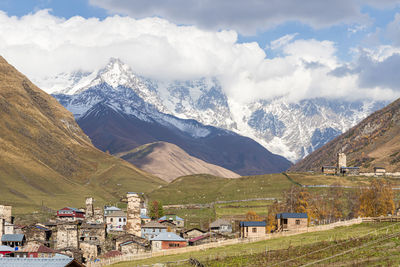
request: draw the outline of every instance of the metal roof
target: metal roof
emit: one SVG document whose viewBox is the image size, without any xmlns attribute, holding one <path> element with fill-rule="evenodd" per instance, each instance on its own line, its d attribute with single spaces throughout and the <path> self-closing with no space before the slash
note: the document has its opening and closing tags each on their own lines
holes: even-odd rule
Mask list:
<svg viewBox="0 0 400 267">
<path fill-rule="evenodd" d="M 308 218 L 308 217 L 307 213 L 280 213 L 275 216 L 279 219 L 280 218 L 284 219 L 289 218 Z"/>
<path fill-rule="evenodd" d="M 341 169 L 360 169 L 360 167 L 341 167 Z"/>
<path fill-rule="evenodd" d="M 159 217 L 159 221 L 164 220 L 169 220 L 180 221 L 184 221 L 184 219 L 176 215 L 166 215 L 164 216 L 160 218 Z"/>
<path fill-rule="evenodd" d="M 241 223 L 240 221 L 240 226 L 243 227 L 264 227 L 266 226 L 266 222 L 264 221 L 242 221 Z"/>
<path fill-rule="evenodd" d="M 15 249 L 11 247 L 3 245 L 0 245 L 0 252 L 9 251 L 14 251 Z"/>
<path fill-rule="evenodd" d="M 144 228 L 158 228 L 165 229 L 168 227 L 158 222 L 154 221 L 151 221 L 146 224 L 141 227 Z"/>
<path fill-rule="evenodd" d="M 170 232 L 165 232 L 161 233 L 155 237 L 149 240 L 154 241 L 186 241 L 186 240 L 179 236 L 174 233 Z"/>
<path fill-rule="evenodd" d="M 217 219 L 217 220 L 211 223 L 210 226 L 211 228 L 220 227 L 223 225 L 231 225 L 231 223 L 223 219 Z"/>
<path fill-rule="evenodd" d="M 24 234 L 4 234 L 1 239 L 2 242 L 22 242 L 24 238 Z"/>
<path fill-rule="evenodd" d="M 65 207 L 59 210 L 71 210 L 77 212 L 84 213 L 84 212 L 76 208 L 70 207 Z"/>
<path fill-rule="evenodd" d="M 112 213 L 105 215 L 105 217 L 127 217 L 126 213 L 124 211 L 120 210 L 115 210 L 117 211 L 113 211 Z"/>
<path fill-rule="evenodd" d="M 107 206 L 103 209 L 106 211 L 117 211 L 122 210 L 114 206 Z"/>
<path fill-rule="evenodd" d="M 63 258 L 21 258 L 7 257 L 3 257 L 1 258 L 0 259 L 0 266 L 15 267 L 44 267 L 42 266 L 51 267 L 65 267 L 75 259 L 69 257 Z"/>
<path fill-rule="evenodd" d="M 141 214 L 140 217 L 142 219 L 149 219 L 151 218 L 143 214 Z"/>
</svg>

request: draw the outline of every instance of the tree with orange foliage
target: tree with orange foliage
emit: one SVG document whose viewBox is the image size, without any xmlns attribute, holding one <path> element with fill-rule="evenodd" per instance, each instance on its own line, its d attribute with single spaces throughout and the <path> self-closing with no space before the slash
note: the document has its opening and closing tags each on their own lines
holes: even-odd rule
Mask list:
<svg viewBox="0 0 400 267">
<path fill-rule="evenodd" d="M 248 211 L 246 215 L 246 221 L 262 221 L 265 220 L 254 211 Z"/>
<path fill-rule="evenodd" d="M 269 233 L 274 232 L 272 231 L 276 230 L 277 224 L 276 216 L 282 209 L 281 205 L 275 200 L 273 204 L 270 207 L 269 205 L 267 220 L 266 232 Z"/>
<path fill-rule="evenodd" d="M 392 187 L 390 183 L 383 179 L 374 179 L 371 183 L 369 188 L 362 189 L 359 199 L 359 215 L 366 217 L 374 217 L 383 215 L 394 214 L 395 209 L 395 205 L 393 199 L 393 194 Z"/>
</svg>

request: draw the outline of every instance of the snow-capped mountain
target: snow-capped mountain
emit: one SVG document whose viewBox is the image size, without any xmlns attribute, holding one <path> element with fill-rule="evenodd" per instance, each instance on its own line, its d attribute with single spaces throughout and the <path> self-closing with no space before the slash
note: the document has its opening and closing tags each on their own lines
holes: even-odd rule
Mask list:
<svg viewBox="0 0 400 267">
<path fill-rule="evenodd" d="M 78 118 L 83 115 L 95 104 L 103 100 L 104 92 L 113 99 L 112 106 L 117 107 L 128 114 L 145 117 L 142 113 L 149 113 L 159 112 L 172 115 L 182 119 L 193 119 L 205 125 L 210 125 L 232 131 L 255 140 L 270 151 L 285 157 L 293 162 L 297 161 L 356 124 L 371 113 L 387 104 L 383 102 L 316 99 L 303 100 L 297 103 L 288 103 L 283 99 L 277 99 L 270 101 L 259 101 L 246 105 L 239 104 L 227 98 L 217 78 L 204 78 L 196 80 L 184 81 L 163 82 L 135 75 L 129 66 L 117 59 L 111 59 L 109 63 L 104 69 L 90 73 L 75 72 L 69 75 L 63 74 L 51 80 L 48 84 L 68 85 L 57 90 L 54 86 L 47 86 L 51 90 L 56 90 L 64 95 L 57 95 L 60 102 Z M 107 86 L 107 88 L 98 92 L 94 88 Z M 120 91 L 124 91 L 124 96 L 117 97 Z"/>
<path fill-rule="evenodd" d="M 118 60 L 112 59 L 106 67 L 95 74 L 84 75 L 85 83 L 81 80 L 76 81 L 71 79 L 70 86 L 52 95 L 64 106 L 73 113 L 79 125 L 91 139 L 94 145 L 100 149 L 114 154 L 127 151 L 144 144 L 159 141 L 169 142 L 177 145 L 190 154 L 209 163 L 221 166 L 242 175 L 250 175 L 284 171 L 291 165 L 289 161 L 283 157 L 273 154 L 253 140 L 228 130 L 206 125 L 193 119 L 185 119 L 163 112 L 171 104 L 167 101 L 163 102 L 157 90 L 158 86 L 148 86 L 152 81 L 141 78 L 133 74 L 129 67 Z M 192 83 L 202 93 L 221 102 L 219 94 L 212 88 L 206 88 Z M 204 108 L 206 112 L 217 105 Z M 87 77 L 94 77 L 88 82 Z M 80 88 L 76 85 L 86 84 Z M 203 105 L 210 105 L 210 102 Z M 176 98 L 171 98 L 172 102 Z M 192 101 L 192 97 L 187 99 Z"/>
</svg>

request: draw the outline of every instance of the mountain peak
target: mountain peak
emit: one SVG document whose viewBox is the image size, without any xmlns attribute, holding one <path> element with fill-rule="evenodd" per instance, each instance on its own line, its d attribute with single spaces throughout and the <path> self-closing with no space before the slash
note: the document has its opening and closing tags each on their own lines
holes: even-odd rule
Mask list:
<svg viewBox="0 0 400 267">
<path fill-rule="evenodd" d="M 135 79 L 136 77 L 130 67 L 117 58 L 111 58 L 105 68 L 101 69 L 98 73 L 98 75 L 95 80 L 91 83 L 89 87 L 94 86 L 101 83 L 105 83 L 109 84 L 112 88 L 116 89 L 120 86 L 128 87 L 130 84 L 135 83 Z"/>
</svg>

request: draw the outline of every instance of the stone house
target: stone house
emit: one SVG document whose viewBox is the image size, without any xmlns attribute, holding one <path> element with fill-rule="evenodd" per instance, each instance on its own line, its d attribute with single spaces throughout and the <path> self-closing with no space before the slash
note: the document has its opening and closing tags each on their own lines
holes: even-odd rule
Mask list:
<svg viewBox="0 0 400 267">
<path fill-rule="evenodd" d="M 91 243 L 102 244 L 105 242 L 106 234 L 106 228 L 105 224 L 95 224 L 83 223 L 79 228 L 79 241 L 83 241 Z"/>
<path fill-rule="evenodd" d="M 193 228 L 189 230 L 187 230 L 181 233 L 181 237 L 185 238 L 186 239 L 190 239 L 198 237 L 204 235 L 206 232 L 198 228 Z"/>
<path fill-rule="evenodd" d="M 307 213 L 280 213 L 276 215 L 277 223 L 277 231 L 287 231 L 294 230 L 303 229 L 308 227 L 308 218 Z"/>
<path fill-rule="evenodd" d="M 69 222 L 71 223 L 66 222 L 64 223 L 59 223 L 57 226 L 56 245 L 56 249 L 60 249 L 69 248 L 78 249 L 79 247 L 78 234 L 78 225 L 77 223 Z"/>
<path fill-rule="evenodd" d="M 214 232 L 225 233 L 231 233 L 232 231 L 232 224 L 229 222 L 223 219 L 217 219 L 217 220 L 211 223 L 210 226 L 210 230 Z"/>
<path fill-rule="evenodd" d="M 184 219 L 174 214 L 168 214 L 170 215 L 166 215 L 158 219 L 158 221 L 169 221 L 173 223 L 177 226 L 178 230 L 180 228 L 184 228 Z"/>
<path fill-rule="evenodd" d="M 144 252 L 149 251 L 151 250 L 151 246 L 149 241 L 146 239 L 137 236 L 132 234 L 125 234 L 127 235 L 120 236 L 114 239 L 115 245 L 115 249 L 123 253 L 124 254 L 135 254 Z"/>
<path fill-rule="evenodd" d="M 167 232 L 167 226 L 164 225 L 156 221 L 152 221 L 142 226 L 141 231 L 141 237 L 146 239 L 149 240 L 157 236 L 161 233 Z"/>
<path fill-rule="evenodd" d="M 45 244 L 47 244 L 47 246 L 50 246 L 50 239 L 52 235 L 52 231 L 49 229 L 45 227 L 38 225 L 31 225 L 27 226 L 23 226 L 22 231 L 26 238 L 26 240 L 28 244 L 36 241 Z"/>
<path fill-rule="evenodd" d="M 104 217 L 106 217 L 108 215 L 112 214 L 114 212 L 118 211 L 122 211 L 122 210 L 114 206 L 104 206 Z"/>
<path fill-rule="evenodd" d="M 87 242 L 83 241 L 84 242 L 79 242 L 79 248 L 82 253 L 82 256 L 83 262 L 86 262 L 90 260 L 93 260 L 98 257 L 101 253 L 100 244 L 95 244 L 91 242 Z"/>
<path fill-rule="evenodd" d="M 247 238 L 260 237 L 265 236 L 266 232 L 266 222 L 264 221 L 241 221 L 239 225 L 240 229 L 240 237 L 243 238 Z"/>
<path fill-rule="evenodd" d="M 105 219 L 107 227 L 107 232 L 112 231 L 124 231 L 126 227 L 127 220 L 127 216 L 125 212 L 121 210 L 117 210 L 109 213 L 106 216 L 105 214 Z"/>
<path fill-rule="evenodd" d="M 207 243 L 216 242 L 229 239 L 228 238 L 228 237 L 224 235 L 217 232 L 209 232 L 197 237 L 189 239 L 188 242 L 190 246 L 194 246 L 203 244 Z"/>
<path fill-rule="evenodd" d="M 168 232 L 163 232 L 158 235 L 150 240 L 151 241 L 152 249 L 153 251 L 157 251 L 171 249 L 185 247 L 187 246 L 187 241 L 181 237 L 176 234 Z"/>
<path fill-rule="evenodd" d="M 177 229 L 178 229 L 176 225 L 170 221 L 164 220 L 166 221 L 160 221 L 159 223 L 167 227 L 167 232 L 170 232 L 177 233 Z"/>
</svg>

